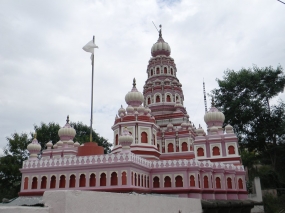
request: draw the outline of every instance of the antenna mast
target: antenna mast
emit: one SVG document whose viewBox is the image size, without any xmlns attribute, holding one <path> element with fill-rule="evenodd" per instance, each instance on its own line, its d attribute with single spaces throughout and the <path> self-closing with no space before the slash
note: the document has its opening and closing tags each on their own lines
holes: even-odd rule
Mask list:
<svg viewBox="0 0 285 213">
<path fill-rule="evenodd" d="M 205 114 L 207 111 L 207 107 L 206 94 L 205 87 L 204 78 L 203 80 L 203 88 L 204 98 L 205 110 Z"/>
</svg>

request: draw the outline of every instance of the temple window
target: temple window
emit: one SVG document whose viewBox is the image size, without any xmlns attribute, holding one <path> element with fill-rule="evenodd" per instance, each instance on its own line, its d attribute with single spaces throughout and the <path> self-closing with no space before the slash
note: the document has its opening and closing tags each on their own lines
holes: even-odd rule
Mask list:
<svg viewBox="0 0 285 213">
<path fill-rule="evenodd" d="M 144 177 L 144 186 L 147 187 L 146 174 Z"/>
<path fill-rule="evenodd" d="M 158 151 L 160 151 L 160 145 L 158 143 L 157 146 Z"/>
<path fill-rule="evenodd" d="M 134 175 L 133 177 L 133 171 L 131 174 L 131 185 L 133 185 L 133 179 Z"/>
<path fill-rule="evenodd" d="M 37 182 L 37 177 L 33 177 L 32 182 L 32 189 L 37 189 L 37 184 L 38 180 Z"/>
<path fill-rule="evenodd" d="M 149 183 L 150 179 L 149 181 L 149 175 L 147 178 L 147 186 L 149 189 Z"/>
<path fill-rule="evenodd" d="M 123 172 L 122 173 L 122 185 L 127 185 L 127 175 L 125 171 Z"/>
<path fill-rule="evenodd" d="M 215 148 L 214 146 L 212 151 L 213 151 L 212 155 L 213 153 L 213 156 L 219 156 L 220 154 L 220 149 L 219 148 L 215 146 Z"/>
<path fill-rule="evenodd" d="M 175 177 L 175 187 L 183 187 L 183 180 L 181 176 L 179 175 Z"/>
<path fill-rule="evenodd" d="M 243 182 L 241 178 L 239 178 L 238 183 L 239 189 L 243 189 Z"/>
<path fill-rule="evenodd" d="M 50 189 L 55 188 L 56 184 L 56 178 L 57 177 L 53 176 L 52 175 L 50 183 L 50 188 L 52 188 Z"/>
<path fill-rule="evenodd" d="M 164 187 L 171 187 L 171 178 L 168 176 L 167 175 L 164 179 Z"/>
<path fill-rule="evenodd" d="M 160 101 L 160 96 L 158 94 L 156 97 L 156 103 L 159 103 Z"/>
<path fill-rule="evenodd" d="M 200 147 L 200 148 L 197 149 L 197 155 L 200 156 L 204 156 L 204 149 Z"/>
<path fill-rule="evenodd" d="M 217 176 L 215 180 L 216 184 L 216 188 L 218 189 L 221 189 L 221 179 L 218 177 Z"/>
<path fill-rule="evenodd" d="M 183 142 L 182 145 L 182 153 L 184 151 L 188 151 L 188 146 L 187 142 Z"/>
<path fill-rule="evenodd" d="M 156 70 L 156 74 L 160 74 L 160 69 L 158 67 Z"/>
<path fill-rule="evenodd" d="M 27 177 L 25 177 L 24 182 L 24 189 L 28 189 L 28 184 L 29 178 Z"/>
<path fill-rule="evenodd" d="M 110 183 L 111 186 L 118 185 L 118 180 L 117 173 L 116 172 L 112 172 L 111 175 L 111 185 Z"/>
<path fill-rule="evenodd" d="M 60 177 L 59 188 L 65 188 L 66 180 L 65 175 L 61 175 Z"/>
<path fill-rule="evenodd" d="M 232 189 L 232 180 L 229 176 L 227 179 L 227 185 L 228 189 Z"/>
<path fill-rule="evenodd" d="M 235 150 L 234 146 L 229 146 L 228 149 L 228 154 L 235 154 Z"/>
<path fill-rule="evenodd" d="M 118 134 L 116 134 L 115 139 L 115 145 L 118 145 Z"/>
<path fill-rule="evenodd" d="M 96 177 L 94 173 L 93 172 L 90 176 L 89 185 L 91 187 L 96 186 Z"/>
<path fill-rule="evenodd" d="M 159 178 L 157 176 L 153 178 L 153 188 L 159 188 L 160 187 L 159 184 Z"/>
<path fill-rule="evenodd" d="M 103 172 L 100 176 L 100 186 L 106 186 L 106 181 L 107 183 L 106 178 L 106 174 L 104 173 Z"/>
<path fill-rule="evenodd" d="M 168 68 L 164 67 L 164 74 L 167 74 L 167 69 Z"/>
<path fill-rule="evenodd" d="M 171 75 L 173 75 L 173 69 L 171 67 Z"/>
<path fill-rule="evenodd" d="M 138 185 L 139 187 L 141 183 L 140 178 L 141 180 L 139 173 L 138 176 Z"/>
<path fill-rule="evenodd" d="M 135 180 L 135 186 L 137 186 L 137 176 L 136 172 L 134 176 Z"/>
<path fill-rule="evenodd" d="M 45 177 L 44 175 L 41 179 L 41 189 L 46 189 L 47 179 L 46 175 Z"/>
<path fill-rule="evenodd" d="M 153 145 L 156 145 L 155 136 L 153 133 Z"/>
<path fill-rule="evenodd" d="M 195 179 L 194 175 L 191 175 L 190 178 L 190 187 L 195 187 Z"/>
<path fill-rule="evenodd" d="M 142 132 L 141 135 L 141 143 L 148 143 L 148 137 L 146 132 Z"/>
<path fill-rule="evenodd" d="M 75 175 L 72 174 L 70 177 L 69 186 L 69 188 L 74 188 L 75 186 L 76 179 Z"/>
<path fill-rule="evenodd" d="M 209 188 L 209 185 L 208 176 L 204 176 L 204 188 Z"/>
<path fill-rule="evenodd" d="M 174 148 L 172 143 L 169 143 L 168 146 L 168 153 L 174 152 Z"/>
<path fill-rule="evenodd" d="M 198 182 L 199 188 L 201 188 L 200 175 L 198 173 Z"/>
<path fill-rule="evenodd" d="M 170 95 L 167 95 L 166 98 L 166 102 L 171 102 L 171 98 Z"/>
<path fill-rule="evenodd" d="M 85 174 L 81 174 L 80 176 L 79 183 L 79 187 L 85 187 L 86 185 L 86 178 Z"/>
<path fill-rule="evenodd" d="M 151 98 L 149 96 L 148 101 L 148 105 L 151 104 Z"/>
<path fill-rule="evenodd" d="M 151 77 L 153 74 L 153 70 L 151 70 Z"/>
</svg>

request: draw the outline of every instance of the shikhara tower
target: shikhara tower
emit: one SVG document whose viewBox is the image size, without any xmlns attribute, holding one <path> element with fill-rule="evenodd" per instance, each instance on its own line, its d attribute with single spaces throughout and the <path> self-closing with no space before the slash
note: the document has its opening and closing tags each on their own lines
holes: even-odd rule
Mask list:
<svg viewBox="0 0 285 213">
<path fill-rule="evenodd" d="M 125 97 L 127 107 L 120 106 L 112 128 L 114 132 L 113 149 L 110 154 L 103 154 L 103 148 L 92 142 L 81 145 L 73 140 L 76 134 L 75 130 L 69 125 L 69 118 L 64 126 L 58 131 L 60 139 L 57 143 L 47 142 L 47 149 L 42 150 L 41 159 L 37 158 L 41 148 L 36 138 L 26 147 L 31 154 L 29 159 L 23 162 L 22 175 L 21 196 L 41 195 L 48 190 L 86 190 L 120 192 L 157 193 L 168 194 L 175 194 L 182 197 L 205 199 L 247 199 L 247 193 L 245 183 L 245 172 L 240 160 L 238 152 L 237 138 L 231 125 L 226 125 L 223 129 L 225 117 L 214 105 L 205 113 L 204 120 L 208 126 L 206 132 L 200 127 L 196 129 L 191 122 L 184 106 L 184 96 L 181 83 L 177 77 L 177 69 L 173 59 L 170 55 L 171 51 L 169 44 L 164 41 L 160 29 L 158 41 L 151 47 L 151 56 L 147 68 L 147 78 L 142 93 L 137 89 L 135 78 L 132 87 Z"/>
</svg>

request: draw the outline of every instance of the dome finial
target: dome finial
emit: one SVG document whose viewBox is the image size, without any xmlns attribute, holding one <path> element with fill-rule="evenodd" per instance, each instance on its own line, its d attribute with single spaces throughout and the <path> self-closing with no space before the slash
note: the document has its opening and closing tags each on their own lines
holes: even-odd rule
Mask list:
<svg viewBox="0 0 285 213">
<path fill-rule="evenodd" d="M 69 115 L 67 115 L 67 120 L 66 121 L 68 125 L 69 123 Z"/>
<path fill-rule="evenodd" d="M 133 82 L 133 87 L 136 87 L 136 79 L 134 77 Z"/>
<path fill-rule="evenodd" d="M 34 138 L 35 140 L 37 137 L 37 133 L 35 131 Z"/>
<path fill-rule="evenodd" d="M 211 107 L 215 107 L 214 97 L 212 97 Z"/>
<path fill-rule="evenodd" d="M 159 27 L 160 27 L 159 33 L 159 37 L 162 38 L 162 25 L 160 23 Z"/>
</svg>

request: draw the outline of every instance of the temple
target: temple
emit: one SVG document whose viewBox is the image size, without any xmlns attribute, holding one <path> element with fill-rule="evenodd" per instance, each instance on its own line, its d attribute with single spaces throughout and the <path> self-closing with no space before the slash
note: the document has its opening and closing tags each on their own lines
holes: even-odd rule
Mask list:
<svg viewBox="0 0 285 213">
<path fill-rule="evenodd" d="M 45 148 L 39 156 L 42 148 L 35 137 L 27 148 L 30 153 L 29 159 L 23 162 L 20 196 L 42 195 L 46 190 L 81 190 L 115 192 L 126 192 L 172 194 L 182 197 L 205 199 L 233 199 L 240 200 L 247 199 L 247 194 L 245 182 L 245 171 L 238 152 L 238 140 L 231 125 L 224 125 L 225 115 L 215 107 L 214 101 L 203 117 L 207 127 L 206 131 L 200 126 L 196 129 L 183 105 L 184 97 L 182 86 L 177 76 L 178 72 L 173 57 L 172 59 L 170 45 L 164 40 L 160 29 L 158 41 L 151 48 L 151 58 L 146 69 L 147 77 L 142 94 L 136 87 L 136 82 L 134 78 L 132 89 L 125 95 L 126 109 L 121 105 L 112 127 L 113 133 L 113 148 L 111 153 L 105 155 L 103 148 L 92 142 L 81 145 L 73 140 L 77 132 L 69 125 L 69 117 L 66 123 L 58 132 L 60 139 L 55 145 L 48 141 Z"/>
</svg>

